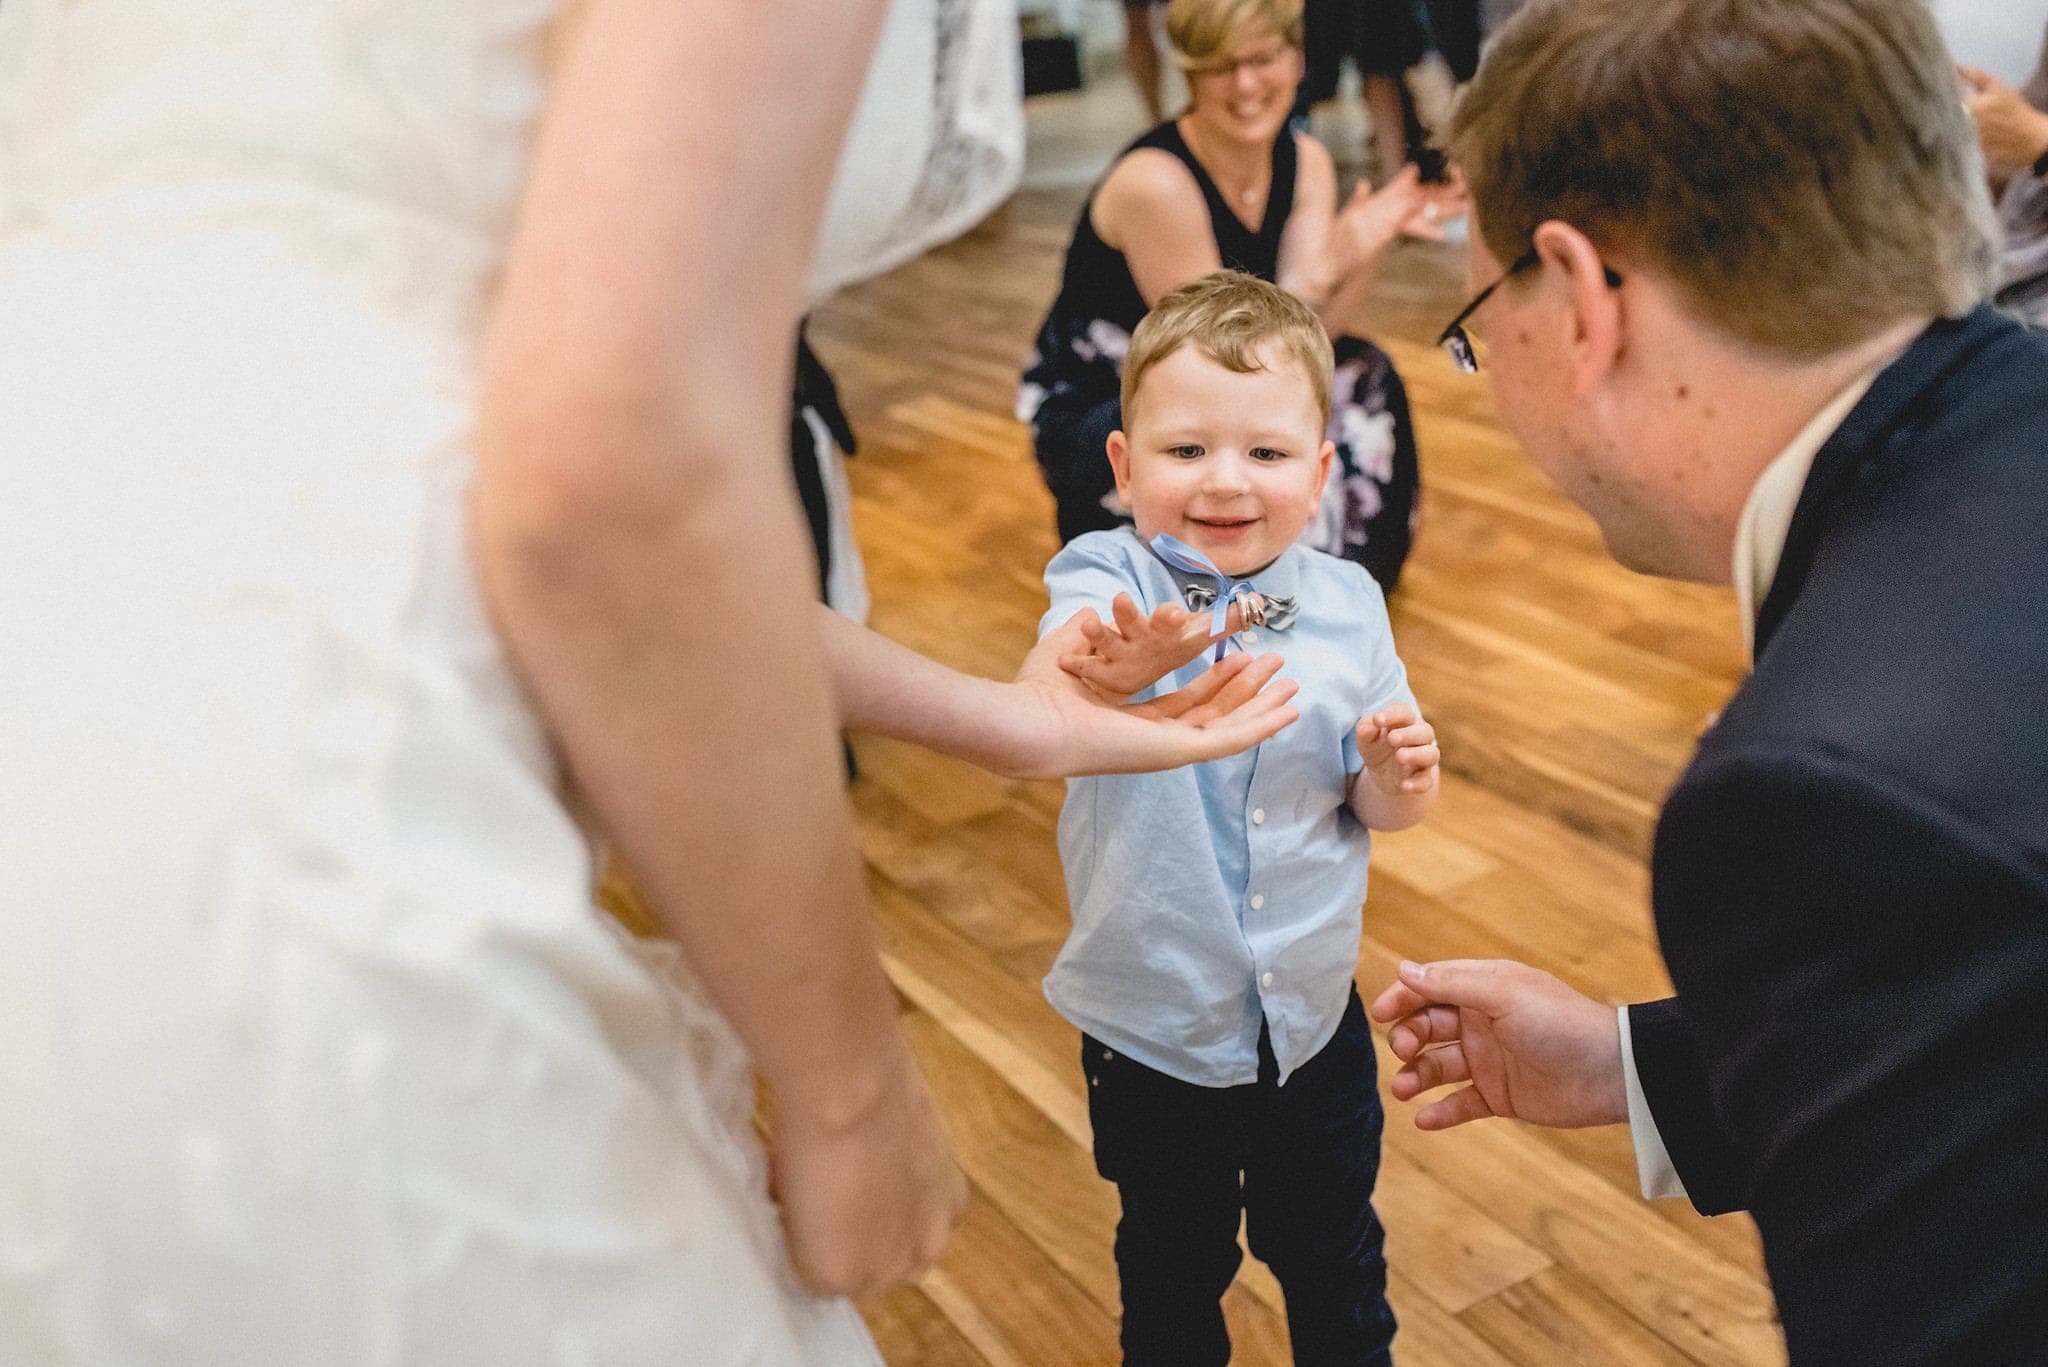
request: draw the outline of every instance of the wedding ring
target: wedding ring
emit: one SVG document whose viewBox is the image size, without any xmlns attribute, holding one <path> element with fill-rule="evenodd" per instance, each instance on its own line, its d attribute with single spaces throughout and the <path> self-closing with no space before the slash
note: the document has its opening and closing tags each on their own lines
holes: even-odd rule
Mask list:
<svg viewBox="0 0 2048 1367">
<path fill-rule="evenodd" d="M 1255 591 L 1240 595 L 1239 600 L 1242 622 L 1245 628 L 1259 627 L 1266 624 L 1266 602 L 1263 596 Z"/>
</svg>

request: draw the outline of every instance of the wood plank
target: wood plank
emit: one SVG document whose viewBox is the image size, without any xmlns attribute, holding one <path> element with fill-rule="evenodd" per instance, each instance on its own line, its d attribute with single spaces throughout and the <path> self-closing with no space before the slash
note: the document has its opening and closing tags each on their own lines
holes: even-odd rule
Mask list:
<svg viewBox="0 0 2048 1367">
<path fill-rule="evenodd" d="M 1695 1361 L 1566 1270 L 1549 1269 L 1470 1307 L 1459 1318 L 1515 1363 L 1552 1364 L 1563 1367 L 1596 1362 L 1639 1367 L 1679 1367 Z"/>
<path fill-rule="evenodd" d="M 1750 1273 L 1699 1248 L 1639 1202 L 1617 1201 L 1610 1185 L 1509 1124 L 1482 1123 L 1428 1136 L 1403 1126 L 1389 1126 L 1387 1144 L 1454 1188 L 1482 1173 L 1488 1213 L 1614 1301 L 1686 1355 L 1701 1363 L 1732 1364 L 1778 1360 L 1784 1352 L 1769 1293 Z"/>
<path fill-rule="evenodd" d="M 919 1286 L 905 1284 L 861 1301 L 860 1310 L 886 1362 L 924 1367 L 986 1367 L 987 1360 L 977 1352 L 949 1317 Z"/>
<path fill-rule="evenodd" d="M 1455 1315 L 1539 1273 L 1554 1263 L 1548 1254 L 1517 1236 L 1395 1148 L 1385 1150 L 1375 1204 L 1387 1226 L 1387 1261 L 1433 1303 Z"/>
<path fill-rule="evenodd" d="M 923 1278 L 919 1286 L 990 1367 L 1032 1367 L 1037 1363 L 1112 1364 L 1119 1360 L 1115 1319 L 1068 1278 L 1033 1241 L 1007 1219 L 977 1189 L 941 1263 Z"/>
</svg>

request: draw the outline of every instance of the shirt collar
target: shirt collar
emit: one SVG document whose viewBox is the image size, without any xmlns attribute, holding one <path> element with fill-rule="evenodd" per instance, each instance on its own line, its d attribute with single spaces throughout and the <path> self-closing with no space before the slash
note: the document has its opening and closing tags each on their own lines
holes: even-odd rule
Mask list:
<svg viewBox="0 0 2048 1367">
<path fill-rule="evenodd" d="M 1794 513 L 1817 454 L 1873 384 L 1878 371 L 1874 368 L 1853 380 L 1821 409 L 1763 471 L 1750 492 L 1739 517 L 1733 558 L 1733 582 L 1738 601 L 1746 655 L 1753 656 L 1757 613 L 1769 591 L 1779 565 Z"/>
</svg>

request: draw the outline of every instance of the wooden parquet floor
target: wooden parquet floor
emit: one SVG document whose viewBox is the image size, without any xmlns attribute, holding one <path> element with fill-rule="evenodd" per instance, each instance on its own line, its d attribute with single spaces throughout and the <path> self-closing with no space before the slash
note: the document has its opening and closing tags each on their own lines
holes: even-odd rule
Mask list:
<svg viewBox="0 0 2048 1367">
<path fill-rule="evenodd" d="M 1377 841 L 1357 982 L 1368 998 L 1389 980 L 1397 957 L 1515 955 L 1616 1003 L 1665 990 L 1647 907 L 1646 854 L 1659 801 L 1741 672 L 1740 643 L 1728 594 L 1635 577 L 1607 560 L 1591 522 L 1548 486 L 1497 423 L 1483 379 L 1459 375 L 1429 342 L 1462 300 L 1461 249 L 1413 244 L 1389 261 L 1368 328 L 1407 378 L 1422 450 L 1425 524 L 1391 616 L 1417 695 L 1445 741 L 1444 795 L 1422 827 Z M 1062 785 L 1005 781 L 900 744 L 857 738 L 860 777 L 852 791 L 884 955 L 913 1041 L 972 1183 L 972 1204 L 946 1258 L 928 1277 L 862 1307 L 891 1364 L 1047 1365 L 1116 1363 L 1115 1193 L 1093 1171 L 1077 1038 L 1037 989 L 1068 925 L 1053 833 Z M 1084 184 L 1030 187 L 968 237 L 833 300 L 813 319 L 813 342 L 836 374 L 862 446 L 851 475 L 878 630 L 957 668 L 1007 678 L 1028 648 L 1045 601 L 1039 574 L 1055 548 L 1051 508 L 1011 405 L 1019 361 L 1049 299 Z M 1425 1136 L 1391 1099 L 1380 1195 L 1404 1365 L 1760 1363 L 1784 1359 L 1752 1227 L 1744 1216 L 1705 1221 L 1682 1203 L 1640 1201 L 1626 1131 L 1551 1132 L 1496 1122 Z M 1282 1298 L 1271 1276 L 1249 1259 L 1225 1302 L 1239 1364 L 1289 1362 Z M 1033 102 L 1034 163 L 1091 135 L 1082 95 Z M 1130 131 L 1117 126 L 1096 138 L 1105 155 Z"/>
</svg>

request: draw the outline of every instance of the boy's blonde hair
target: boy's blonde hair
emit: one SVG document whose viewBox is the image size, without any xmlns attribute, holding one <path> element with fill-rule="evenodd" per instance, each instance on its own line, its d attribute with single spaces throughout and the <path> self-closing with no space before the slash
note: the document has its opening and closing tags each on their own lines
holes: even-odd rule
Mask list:
<svg viewBox="0 0 2048 1367">
<path fill-rule="evenodd" d="M 1533 0 L 1492 39 L 1480 70 L 1454 111 L 1444 142 L 1464 172 L 1488 251 L 1503 264 L 1521 256 L 1541 222 L 1564 220 L 1603 247 L 1630 254 L 1677 285 L 1695 313 L 1727 336 L 1768 354 L 1806 360 L 1853 345 L 1910 316 L 1957 314 L 1989 295 L 1999 272 L 1998 235 L 1976 136 L 1940 35 L 1924 0 Z"/>
<path fill-rule="evenodd" d="M 1314 394 L 1322 426 L 1328 423 L 1333 363 L 1332 346 L 1319 320 L 1303 302 L 1277 286 L 1240 271 L 1222 270 L 1186 283 L 1162 297 L 1135 329 L 1126 354 L 1121 379 L 1122 422 L 1127 431 L 1132 420 L 1135 396 L 1146 372 L 1185 345 L 1191 345 L 1228 370 L 1242 374 L 1266 369 L 1259 354 L 1266 343 L 1275 343 L 1300 367 Z"/>
<path fill-rule="evenodd" d="M 1194 71 L 1213 66 L 1239 38 L 1250 32 L 1269 29 L 1298 51 L 1303 45 L 1303 0 L 1170 0 L 1164 25 L 1176 61 L 1183 70 Z"/>
</svg>

